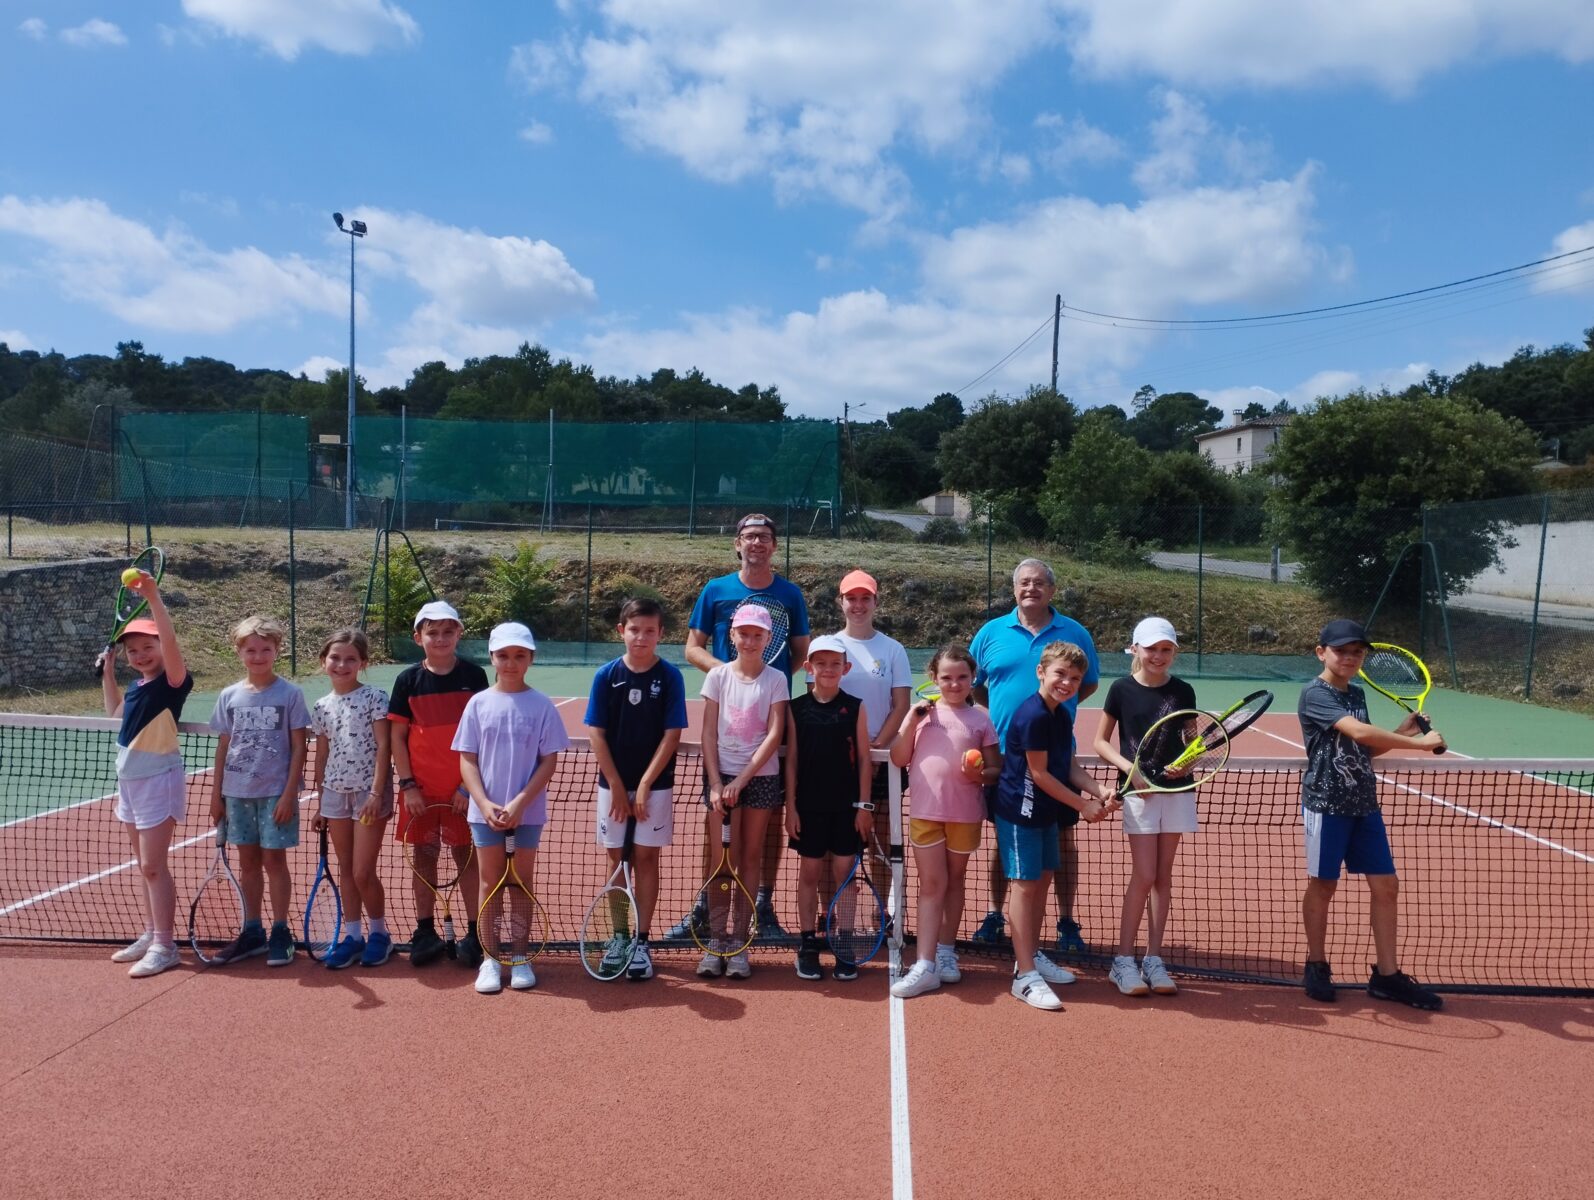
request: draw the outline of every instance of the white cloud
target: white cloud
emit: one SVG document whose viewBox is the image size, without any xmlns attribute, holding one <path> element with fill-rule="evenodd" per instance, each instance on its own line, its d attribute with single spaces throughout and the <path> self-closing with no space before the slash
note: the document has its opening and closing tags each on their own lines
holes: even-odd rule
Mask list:
<svg viewBox="0 0 1594 1200">
<path fill-rule="evenodd" d="M 220 333 L 259 319 L 293 317 L 303 311 L 334 313 L 347 303 L 337 275 L 326 274 L 296 255 L 275 258 L 253 247 L 216 251 L 202 244 L 178 226 L 159 233 L 139 222 L 115 214 L 101 201 L 91 199 L 27 200 L 11 195 L 0 197 L 0 230 L 42 243 L 46 251 L 36 270 L 69 297 L 86 302 L 135 324 L 152 329 L 205 333 Z"/>
<path fill-rule="evenodd" d="M 36 348 L 28 336 L 19 330 L 11 329 L 0 329 L 0 344 L 4 344 L 13 352 Z"/>
<path fill-rule="evenodd" d="M 890 409 L 966 385 L 1047 320 L 1054 292 L 1076 289 L 1094 309 L 1171 317 L 1204 306 L 1264 303 L 1338 269 L 1337 257 L 1315 241 L 1311 168 L 1290 179 L 1152 197 L 1133 207 L 1066 196 L 1040 203 L 1012 220 L 971 226 L 921 242 L 922 281 L 915 295 L 896 299 L 874 288 L 825 297 L 814 310 L 772 314 L 749 311 L 684 315 L 674 328 L 645 331 L 614 329 L 587 338 L 582 352 L 602 371 L 625 374 L 665 365 L 701 367 L 721 381 L 775 383 L 795 410 L 822 415 L 838 414 L 843 400 Z M 1139 361 L 1161 335 L 1070 321 L 1063 324 L 1065 378 L 1087 396 L 1128 394 L 1115 375 Z M 1046 377 L 1050 338 L 1042 336 L 1004 367 L 966 392 L 967 400 L 995 391 L 1014 393 Z"/>
<path fill-rule="evenodd" d="M 29 38 L 36 41 L 42 41 L 47 36 L 48 28 L 47 23 L 37 17 L 30 17 L 20 22 L 17 28 L 20 33 Z"/>
<path fill-rule="evenodd" d="M 550 126 L 540 121 L 532 120 L 519 131 L 518 135 L 519 139 L 533 145 L 543 145 L 550 144 L 554 139 L 554 133 Z"/>
<path fill-rule="evenodd" d="M 69 44 L 80 47 L 105 46 L 121 46 L 127 44 L 127 38 L 116 24 L 98 18 L 92 18 L 81 25 L 61 30 L 60 38 Z"/>
<path fill-rule="evenodd" d="M 1126 151 L 1120 140 L 1104 130 L 1092 125 L 1082 117 L 1065 118 L 1056 113 L 1044 112 L 1035 117 L 1034 125 L 1048 139 L 1037 156 L 1044 165 L 1055 174 L 1064 175 L 1077 163 L 1091 166 L 1104 164 L 1125 157 Z"/>
<path fill-rule="evenodd" d="M 528 91 L 535 92 L 560 88 L 566 85 L 572 77 L 575 63 L 575 49 L 567 39 L 559 41 L 535 41 L 516 46 L 511 51 L 509 69 L 512 78 Z"/>
<path fill-rule="evenodd" d="M 1534 290 L 1540 293 L 1549 292 L 1594 290 L 1594 256 L 1583 255 L 1561 264 L 1554 264 L 1535 279 Z M 1554 240 L 1551 254 L 1570 254 L 1594 245 L 1594 220 L 1563 230 Z"/>
<path fill-rule="evenodd" d="M 1594 8 L 1582 0 L 1419 0 L 1405 4 L 1382 0 L 1340 0 L 1336 3 L 1280 4 L 1270 0 L 1208 0 L 1196 5 L 1184 0 L 1060 0 L 1070 16 L 1068 43 L 1079 65 L 1102 76 L 1143 73 L 1177 82 L 1213 86 L 1296 86 L 1332 81 L 1365 80 L 1392 92 L 1406 92 L 1424 77 L 1471 58 L 1547 54 L 1578 64 L 1594 59 Z"/>
<path fill-rule="evenodd" d="M 511 67 L 529 86 L 556 86 L 573 69 L 577 94 L 610 115 L 633 144 L 678 158 L 692 172 L 721 183 L 768 177 L 783 200 L 821 194 L 887 222 L 908 203 L 909 181 L 892 157 L 905 146 L 933 152 L 968 153 L 985 128 L 984 96 L 1015 62 L 1057 40 L 1054 0 L 963 0 L 938 6 L 933 20 L 915 0 L 882 0 L 862 5 L 843 0 L 796 5 L 766 1 L 680 4 L 677 0 L 609 0 L 603 6 L 604 30 L 563 44 L 543 42 L 516 48 Z"/>
<path fill-rule="evenodd" d="M 316 47 L 340 54 L 367 55 L 379 50 L 411 46 L 420 39 L 420 26 L 404 9 L 385 0 L 182 0 L 183 11 L 191 18 L 234 38 L 258 42 L 283 59 L 293 61 L 305 47 Z"/>
<path fill-rule="evenodd" d="M 1003 178 L 1013 185 L 1021 185 L 1028 182 L 1032 174 L 1032 166 L 1028 157 L 1021 154 L 1008 153 L 1000 156 L 997 163 L 997 168 Z"/>
<path fill-rule="evenodd" d="M 1251 142 L 1239 134 L 1220 131 L 1208 116 L 1203 106 L 1172 90 L 1161 94 L 1162 113 L 1151 125 L 1153 151 L 1134 166 L 1133 179 L 1144 192 L 1153 193 L 1188 187 L 1202 177 L 1205 166 L 1216 164 L 1225 178 L 1249 179 L 1258 177 L 1270 152 L 1265 142 Z"/>
<path fill-rule="evenodd" d="M 291 370 L 294 375 L 303 375 L 313 382 L 322 382 L 329 371 L 346 369 L 347 361 L 335 359 L 324 355 L 315 355 Z M 362 366 L 356 362 L 356 376 L 365 377 L 370 382 Z"/>
<path fill-rule="evenodd" d="M 1432 369 L 1431 363 L 1421 362 L 1395 367 L 1374 368 L 1365 370 L 1331 369 L 1322 370 L 1286 390 L 1285 395 L 1297 408 L 1302 407 L 1322 398 L 1342 396 L 1351 391 L 1359 389 L 1375 392 L 1383 388 L 1395 393 L 1424 380 Z"/>
<path fill-rule="evenodd" d="M 238 203 L 234 198 L 227 196 L 218 196 L 182 188 L 178 195 L 180 203 L 206 209 L 221 215 L 229 217 L 237 216 L 240 210 Z"/>
</svg>

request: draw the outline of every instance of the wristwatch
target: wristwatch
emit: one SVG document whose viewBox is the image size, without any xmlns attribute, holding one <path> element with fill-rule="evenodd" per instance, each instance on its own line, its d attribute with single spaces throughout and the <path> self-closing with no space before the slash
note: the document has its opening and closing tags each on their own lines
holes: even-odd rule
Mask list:
<svg viewBox="0 0 1594 1200">
<path fill-rule="evenodd" d="M 853 807 L 860 810 L 872 812 L 877 808 L 872 801 L 862 801 L 854 804 Z"/>
</svg>

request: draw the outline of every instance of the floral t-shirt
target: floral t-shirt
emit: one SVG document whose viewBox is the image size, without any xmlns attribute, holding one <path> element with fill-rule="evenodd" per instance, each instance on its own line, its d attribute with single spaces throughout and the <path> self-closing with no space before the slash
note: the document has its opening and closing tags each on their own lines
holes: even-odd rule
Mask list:
<svg viewBox="0 0 1594 1200">
<path fill-rule="evenodd" d="M 363 684 L 345 695 L 330 693 L 316 700 L 311 716 L 311 729 L 318 741 L 317 753 L 325 756 L 326 766 L 322 781 L 325 788 L 340 792 L 369 792 L 375 779 L 377 746 L 374 724 L 387 719 L 389 696 L 380 689 Z"/>
</svg>

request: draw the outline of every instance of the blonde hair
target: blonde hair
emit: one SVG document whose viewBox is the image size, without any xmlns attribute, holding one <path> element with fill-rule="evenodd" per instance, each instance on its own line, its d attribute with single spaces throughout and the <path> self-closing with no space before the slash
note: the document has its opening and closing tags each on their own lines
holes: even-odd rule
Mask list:
<svg viewBox="0 0 1594 1200">
<path fill-rule="evenodd" d="M 232 643 L 235 649 L 251 636 L 257 636 L 272 642 L 279 651 L 286 639 L 287 632 L 283 624 L 276 618 L 260 614 L 253 614 L 243 618 L 233 626 L 230 635 Z"/>
<path fill-rule="evenodd" d="M 1082 671 L 1088 670 L 1088 657 L 1080 647 L 1064 640 L 1050 643 L 1044 647 L 1038 665 L 1043 669 L 1052 662 L 1060 660 Z"/>
</svg>

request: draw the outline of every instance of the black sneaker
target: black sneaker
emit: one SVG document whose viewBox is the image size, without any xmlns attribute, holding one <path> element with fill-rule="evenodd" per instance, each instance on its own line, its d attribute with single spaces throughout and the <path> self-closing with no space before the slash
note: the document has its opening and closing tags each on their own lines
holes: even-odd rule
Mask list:
<svg viewBox="0 0 1594 1200">
<path fill-rule="evenodd" d="M 772 903 L 767 897 L 756 902 L 757 936 L 763 939 L 784 939 L 790 936 L 780 924 Z"/>
<path fill-rule="evenodd" d="M 265 954 L 267 949 L 267 938 L 264 930 L 258 926 L 251 928 L 246 926 L 232 942 L 220 949 L 213 960 L 219 965 Z"/>
<path fill-rule="evenodd" d="M 1331 1003 L 1337 1001 L 1337 992 L 1333 983 L 1329 962 L 1308 960 L 1305 965 L 1303 981 L 1305 991 L 1309 998 L 1320 1002 Z"/>
<path fill-rule="evenodd" d="M 446 945 L 436 932 L 434 927 L 429 923 L 417 927 L 411 937 L 409 957 L 413 966 L 418 967 L 426 966 L 442 958 L 446 951 Z"/>
<path fill-rule="evenodd" d="M 832 974 L 833 978 L 838 981 L 852 981 L 858 978 L 858 968 L 856 962 L 852 960 L 838 957 L 835 962 Z"/>
<path fill-rule="evenodd" d="M 806 980 L 819 980 L 824 978 L 820 962 L 820 943 L 812 933 L 803 933 L 800 947 L 796 953 L 796 972 L 799 978 Z"/>
<path fill-rule="evenodd" d="M 1370 997 L 1402 1003 L 1420 1010 L 1434 1011 L 1443 1008 L 1443 999 L 1436 993 L 1423 987 L 1417 980 L 1399 970 L 1384 976 L 1372 968 L 1367 989 Z"/>
<path fill-rule="evenodd" d="M 484 953 L 475 930 L 471 928 L 457 944 L 456 959 L 471 970 L 479 968 L 484 959 Z"/>
<path fill-rule="evenodd" d="M 286 924 L 279 922 L 273 925 L 267 940 L 267 966 L 278 967 L 289 965 L 292 961 L 295 953 L 295 943 L 293 937 Z"/>
<path fill-rule="evenodd" d="M 707 940 L 706 915 L 701 909 L 695 907 L 667 930 L 664 936 L 666 940 L 688 941 Z M 697 932 L 694 939 L 694 928 Z"/>
</svg>

